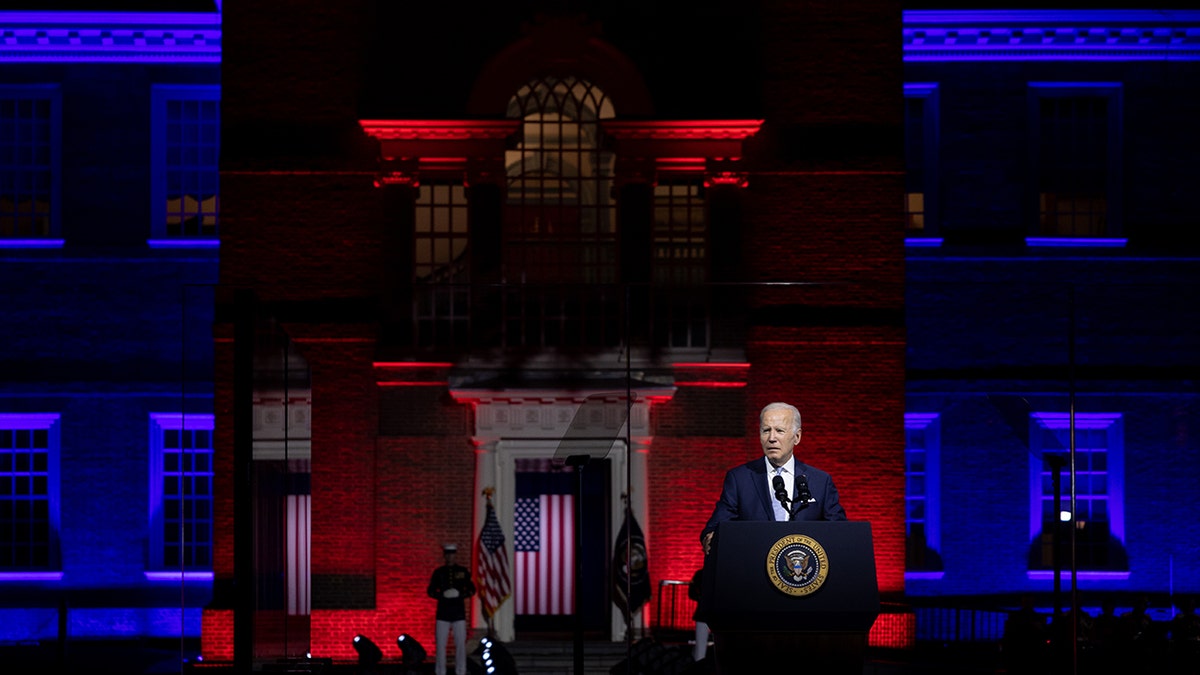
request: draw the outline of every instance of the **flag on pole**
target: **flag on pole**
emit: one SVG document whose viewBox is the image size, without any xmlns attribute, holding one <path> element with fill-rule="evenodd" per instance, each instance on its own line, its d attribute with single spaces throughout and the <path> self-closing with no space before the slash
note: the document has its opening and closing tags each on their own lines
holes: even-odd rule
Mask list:
<svg viewBox="0 0 1200 675">
<path fill-rule="evenodd" d="M 498 609 L 511 595 L 511 586 L 506 552 L 504 546 L 505 538 L 495 513 L 490 494 L 488 494 L 485 521 L 480 533 L 477 554 L 477 563 L 479 583 L 478 590 L 485 618 L 490 619 Z"/>
<path fill-rule="evenodd" d="M 628 512 L 616 541 L 612 569 L 614 591 L 613 595 L 614 603 L 622 610 L 628 624 L 631 617 L 649 600 L 651 593 L 644 536 L 632 512 Z"/>
</svg>

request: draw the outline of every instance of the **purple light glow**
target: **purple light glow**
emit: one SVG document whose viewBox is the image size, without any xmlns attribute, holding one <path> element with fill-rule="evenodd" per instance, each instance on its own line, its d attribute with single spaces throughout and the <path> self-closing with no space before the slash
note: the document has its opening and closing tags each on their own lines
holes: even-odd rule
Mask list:
<svg viewBox="0 0 1200 675">
<path fill-rule="evenodd" d="M 1167 22 L 1176 23 L 1200 22 L 1200 11 L 1192 10 L 976 10 L 911 10 L 902 12 L 904 24 L 970 24 L 991 23 L 1016 24 L 1062 24 L 1071 26 L 1087 23 L 1158 24 Z"/>
<path fill-rule="evenodd" d="M 60 570 L 53 572 L 6 572 L 0 573 L 0 582 L 13 581 L 29 582 L 32 581 L 61 581 L 63 574 Z"/>
<path fill-rule="evenodd" d="M 1062 238 L 1040 237 L 1026 237 L 1025 242 L 1028 247 L 1097 247 L 1120 248 L 1127 244 L 1127 239 L 1123 238 Z"/>
<path fill-rule="evenodd" d="M 219 248 L 220 244 L 219 239 L 151 239 L 146 241 L 151 249 L 199 248 Z"/>
<path fill-rule="evenodd" d="M 64 239 L 0 239 L 0 248 L 62 248 L 64 244 Z"/>
<path fill-rule="evenodd" d="M 147 571 L 143 574 L 148 581 L 163 581 L 178 582 L 182 580 L 187 581 L 212 581 L 214 577 L 214 572 L 194 572 L 190 571 L 186 572 L 174 571 Z"/>
<path fill-rule="evenodd" d="M 1130 576 L 1130 572 L 1126 571 L 1090 571 L 1076 570 L 1077 579 L 1091 581 L 1123 581 L 1128 580 Z M 1029 570 L 1026 574 L 1028 579 L 1033 580 L 1052 580 L 1054 577 L 1054 572 L 1050 570 Z M 1060 573 L 1060 578 L 1064 581 L 1069 581 L 1071 574 L 1069 570 L 1065 570 Z"/>
<path fill-rule="evenodd" d="M 169 13 L 147 12 L 113 12 L 29 11 L 8 11 L 0 13 L 0 25 L 6 28 L 12 25 L 35 24 L 125 26 L 132 25 L 203 25 L 220 26 L 222 16 L 218 13 Z"/>
<path fill-rule="evenodd" d="M 943 238 L 905 238 L 905 246 L 910 247 L 940 247 L 943 243 Z"/>
</svg>

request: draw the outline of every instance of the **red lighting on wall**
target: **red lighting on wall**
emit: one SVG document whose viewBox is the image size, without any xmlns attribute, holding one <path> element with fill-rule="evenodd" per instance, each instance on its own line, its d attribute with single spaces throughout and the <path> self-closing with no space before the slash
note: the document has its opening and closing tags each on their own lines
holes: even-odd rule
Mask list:
<svg viewBox="0 0 1200 675">
<path fill-rule="evenodd" d="M 602 123 L 605 131 L 619 138 L 670 140 L 709 140 L 724 139 L 743 140 L 755 134 L 760 130 L 763 120 L 606 120 Z"/>
<path fill-rule="evenodd" d="M 676 372 L 675 383 L 677 387 L 711 388 L 716 389 L 742 388 L 747 386 L 747 378 L 750 367 L 750 363 L 742 362 L 712 363 L 708 362 L 683 362 L 674 364 L 674 368 Z"/>
<path fill-rule="evenodd" d="M 359 120 L 360 127 L 369 135 L 380 140 L 469 140 L 487 138 L 505 138 L 516 131 L 520 120 Z"/>
<path fill-rule="evenodd" d="M 707 178 L 705 182 L 705 187 L 710 187 L 714 185 L 729 185 L 741 188 L 748 187 L 748 175 L 743 172 L 722 171 L 714 174 Z"/>
<path fill-rule="evenodd" d="M 868 634 L 868 643 L 870 647 L 906 649 L 914 648 L 916 644 L 916 619 L 915 614 L 908 612 L 889 613 L 885 612 L 879 614 Z"/>
<path fill-rule="evenodd" d="M 376 385 L 382 387 L 429 387 L 444 386 L 448 384 L 445 371 L 455 365 L 450 362 L 398 361 L 380 361 L 371 363 L 377 374 Z M 396 379 L 386 379 L 388 374 L 395 376 L 401 376 Z M 402 375 L 395 371 L 402 371 Z"/>
</svg>

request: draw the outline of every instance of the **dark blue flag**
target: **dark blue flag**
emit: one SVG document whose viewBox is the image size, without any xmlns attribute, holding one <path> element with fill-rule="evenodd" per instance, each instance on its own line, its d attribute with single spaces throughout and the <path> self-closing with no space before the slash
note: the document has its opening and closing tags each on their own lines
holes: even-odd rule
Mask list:
<svg viewBox="0 0 1200 675">
<path fill-rule="evenodd" d="M 651 588 L 647 564 L 647 557 L 644 536 L 632 512 L 628 512 L 616 541 L 612 569 L 614 589 L 613 600 L 624 614 L 628 623 L 631 616 L 639 610 L 650 598 Z"/>
</svg>

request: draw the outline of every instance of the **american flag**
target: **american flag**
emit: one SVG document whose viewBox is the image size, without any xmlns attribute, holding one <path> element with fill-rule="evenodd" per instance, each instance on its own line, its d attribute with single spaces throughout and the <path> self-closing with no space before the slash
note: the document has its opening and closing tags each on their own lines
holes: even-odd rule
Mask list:
<svg viewBox="0 0 1200 675">
<path fill-rule="evenodd" d="M 479 536 L 477 567 L 479 581 L 478 592 L 485 618 L 491 618 L 502 603 L 511 596 L 511 587 L 506 552 L 504 548 L 504 535 L 498 521 L 493 505 L 488 499 L 486 517 Z"/>
<path fill-rule="evenodd" d="M 574 594 L 573 579 L 574 563 L 573 496 L 565 494 L 543 494 L 536 497 L 517 498 L 515 506 L 515 610 L 517 615 L 543 615 L 572 614 L 574 610 Z"/>
</svg>

